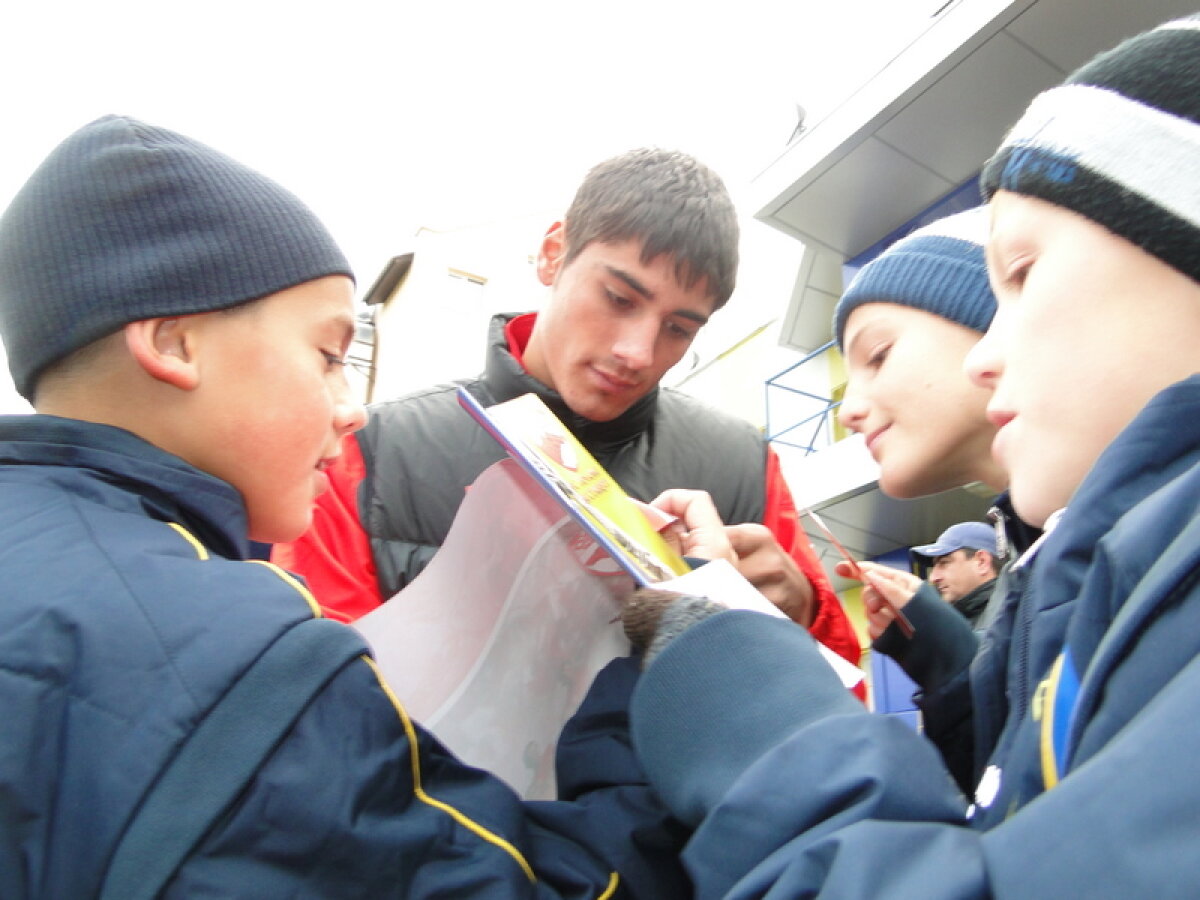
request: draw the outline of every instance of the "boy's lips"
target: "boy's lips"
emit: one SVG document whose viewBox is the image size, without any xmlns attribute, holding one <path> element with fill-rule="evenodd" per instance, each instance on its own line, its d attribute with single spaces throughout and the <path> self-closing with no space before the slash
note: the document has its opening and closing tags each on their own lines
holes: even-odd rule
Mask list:
<svg viewBox="0 0 1200 900">
<path fill-rule="evenodd" d="M 991 445 L 991 453 L 994 460 L 1004 468 L 1009 466 L 1004 454 L 1006 427 L 1015 420 L 1017 414 L 1004 411 L 996 411 L 989 409 L 986 414 L 988 419 L 997 429 Z"/>
<path fill-rule="evenodd" d="M 1008 411 L 993 409 L 989 407 L 986 413 L 987 420 L 999 430 L 1016 418 L 1016 413 Z"/>
<path fill-rule="evenodd" d="M 318 496 L 326 492 L 330 486 L 330 481 L 327 472 L 334 464 L 340 454 L 336 454 L 332 456 L 321 458 L 317 463 L 315 467 L 315 478 L 316 488 L 315 493 Z"/>
<path fill-rule="evenodd" d="M 874 458 L 876 454 L 876 446 L 879 440 L 885 432 L 891 428 L 890 424 L 877 429 L 866 436 L 865 443 L 868 450 Z"/>
<path fill-rule="evenodd" d="M 602 389 L 615 393 L 622 393 L 632 391 L 638 387 L 638 381 L 624 378 L 593 366 L 591 370 Z"/>
<path fill-rule="evenodd" d="M 314 496 L 318 497 L 328 491 L 330 487 L 330 482 L 327 473 L 319 468 L 315 470 L 313 479 L 314 483 Z"/>
</svg>

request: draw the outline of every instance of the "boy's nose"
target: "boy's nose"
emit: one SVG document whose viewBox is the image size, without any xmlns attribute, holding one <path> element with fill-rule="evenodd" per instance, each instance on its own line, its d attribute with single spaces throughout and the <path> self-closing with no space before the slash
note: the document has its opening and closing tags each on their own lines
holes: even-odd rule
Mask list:
<svg viewBox="0 0 1200 900">
<path fill-rule="evenodd" d="M 981 340 L 974 345 L 964 359 L 963 370 L 970 381 L 977 386 L 994 391 L 1004 370 L 1003 354 L 1001 348 L 1005 323 L 1001 321 L 1002 311 L 998 311 L 991 325 Z"/>
<path fill-rule="evenodd" d="M 612 352 L 628 369 L 639 370 L 649 367 L 654 358 L 654 349 L 659 329 L 658 323 L 649 317 L 625 324 L 613 346 Z"/>
<path fill-rule="evenodd" d="M 854 432 L 859 432 L 865 419 L 869 408 L 860 392 L 853 391 L 848 384 L 837 412 L 837 418 L 842 426 Z"/>
<path fill-rule="evenodd" d="M 348 434 L 360 430 L 367 422 L 368 414 L 365 406 L 347 393 L 335 404 L 334 415 L 334 427 L 341 434 Z"/>
</svg>

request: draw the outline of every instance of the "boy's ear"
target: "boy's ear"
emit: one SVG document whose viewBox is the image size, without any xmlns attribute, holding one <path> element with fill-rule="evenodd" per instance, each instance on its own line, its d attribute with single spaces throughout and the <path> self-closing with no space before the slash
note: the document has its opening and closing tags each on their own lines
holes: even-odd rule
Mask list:
<svg viewBox="0 0 1200 900">
<path fill-rule="evenodd" d="M 552 285 L 561 267 L 563 257 L 566 251 L 566 242 L 564 224 L 559 220 L 551 226 L 544 237 L 538 253 L 537 264 L 537 272 L 539 279 L 543 285 L 548 286 Z"/>
<path fill-rule="evenodd" d="M 142 369 L 154 379 L 184 390 L 193 390 L 198 382 L 198 371 L 194 357 L 191 332 L 187 318 L 174 317 L 142 320 L 124 325 L 124 335 L 127 348 Z"/>
</svg>

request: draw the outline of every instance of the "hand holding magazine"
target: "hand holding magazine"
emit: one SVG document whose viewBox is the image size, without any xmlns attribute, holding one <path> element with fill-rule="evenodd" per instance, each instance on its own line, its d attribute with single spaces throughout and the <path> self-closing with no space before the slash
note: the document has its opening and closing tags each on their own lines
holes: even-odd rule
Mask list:
<svg viewBox="0 0 1200 900">
<path fill-rule="evenodd" d="M 783 616 L 726 561 L 713 562 L 692 571 L 612 478 L 535 395 L 527 395 L 485 409 L 463 390 L 459 401 L 513 456 L 488 468 L 469 489 L 443 545 L 423 572 L 393 599 L 355 623 L 371 645 L 383 673 L 410 714 L 468 763 L 492 770 L 526 798 L 543 799 L 555 796 L 553 761 L 559 731 L 581 701 L 596 673 L 610 660 L 629 651 L 618 619 L 621 599 L 640 585 L 705 595 L 728 605 Z M 821 647 L 848 686 L 862 678 L 860 670 Z"/>
<path fill-rule="evenodd" d="M 642 511 L 535 394 L 528 394 L 485 409 L 469 392 L 459 388 L 459 402 L 505 448 L 508 453 L 560 503 L 635 580 L 640 586 L 655 584 L 690 571 L 690 567 L 657 531 Z"/>
</svg>

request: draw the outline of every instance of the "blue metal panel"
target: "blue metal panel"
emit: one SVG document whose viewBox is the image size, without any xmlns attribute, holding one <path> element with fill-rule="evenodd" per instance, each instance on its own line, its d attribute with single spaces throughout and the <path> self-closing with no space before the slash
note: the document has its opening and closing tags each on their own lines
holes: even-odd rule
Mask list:
<svg viewBox="0 0 1200 900">
<path fill-rule="evenodd" d="M 843 264 L 843 284 L 848 285 L 858 271 L 892 244 L 914 231 L 939 219 L 980 205 L 982 201 L 978 175 L 976 175 L 910 219 L 905 223 Z"/>
<path fill-rule="evenodd" d="M 895 713 L 917 710 L 912 698 L 917 686 L 903 671 L 896 662 L 882 653 L 871 652 L 872 683 L 875 711 L 881 713 Z"/>
<path fill-rule="evenodd" d="M 909 678 L 895 661 L 883 654 L 872 651 L 871 656 L 872 688 L 874 708 L 877 713 L 895 715 L 908 723 L 916 730 L 920 730 L 920 713 L 912 699 L 918 686 Z M 905 571 L 911 571 L 908 548 L 899 548 L 876 557 L 871 561 Z"/>
</svg>

